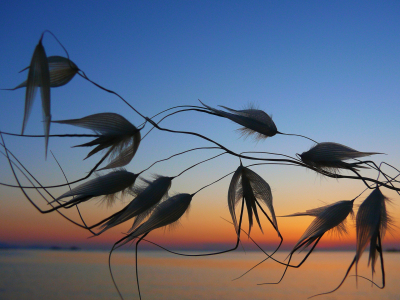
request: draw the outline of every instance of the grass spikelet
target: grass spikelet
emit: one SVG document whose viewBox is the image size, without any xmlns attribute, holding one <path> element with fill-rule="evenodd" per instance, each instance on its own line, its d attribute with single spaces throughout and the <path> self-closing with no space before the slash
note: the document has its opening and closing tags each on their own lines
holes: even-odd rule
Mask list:
<svg viewBox="0 0 400 300">
<path fill-rule="evenodd" d="M 42 43 L 43 35 L 42 36 L 34 51 L 31 61 L 28 74 L 28 78 L 26 82 L 26 89 L 25 104 L 23 124 L 21 134 L 23 134 L 25 130 L 29 116 L 30 115 L 34 100 L 38 87 L 40 87 L 42 104 L 42 109 L 45 139 L 45 153 L 47 157 L 47 152 L 49 135 L 51 118 L 50 109 L 50 78 L 48 60 Z"/>
<path fill-rule="evenodd" d="M 50 88 L 58 87 L 62 86 L 66 84 L 76 75 L 79 70 L 75 63 L 67 58 L 59 56 L 49 56 L 47 58 L 49 70 L 50 80 Z M 12 89 L 5 89 L 8 90 L 15 90 L 27 86 L 28 81 L 27 80 L 22 83 L 16 87 Z M 25 68 L 30 70 L 30 67 Z"/>
<path fill-rule="evenodd" d="M 359 208 L 356 219 L 357 240 L 356 261 L 356 268 L 363 252 L 370 242 L 370 247 L 368 264 L 370 264 L 372 269 L 373 274 L 375 271 L 375 265 L 378 252 L 382 252 L 381 246 L 378 241 L 378 237 L 380 241 L 382 241 L 386 231 L 392 222 L 390 217 L 386 209 L 386 201 L 389 201 L 381 192 L 379 188 L 375 188 L 373 192 L 366 198 Z"/>
<path fill-rule="evenodd" d="M 178 221 L 187 210 L 189 208 L 193 195 L 187 194 L 178 194 L 169 198 L 158 205 L 155 208 L 149 219 L 135 229 L 130 231 L 129 237 L 121 244 L 118 246 L 121 246 L 135 239 L 140 236 L 153 230 L 161 227 L 168 226 L 172 225 Z"/>
<path fill-rule="evenodd" d="M 385 286 L 385 275 L 383 257 L 382 240 L 386 231 L 390 226 L 392 221 L 386 210 L 386 203 L 388 200 L 380 191 L 379 187 L 376 187 L 373 191 L 363 202 L 359 207 L 356 218 L 356 233 L 357 237 L 356 250 L 356 254 L 340 284 L 334 289 L 328 292 L 322 293 L 309 297 L 309 299 L 318 296 L 332 293 L 339 289 L 345 281 L 353 266 L 355 263 L 356 273 L 356 279 L 360 277 L 369 281 L 382 290 Z M 368 265 L 371 265 L 372 273 L 372 278 L 375 272 L 375 266 L 378 253 L 379 253 L 382 273 L 382 286 L 378 286 L 373 280 L 357 275 L 357 265 L 364 251 L 367 247 L 369 242 L 370 246 Z"/>
<path fill-rule="evenodd" d="M 257 140 L 265 139 L 265 138 L 274 136 L 278 133 L 277 128 L 271 117 L 266 113 L 262 110 L 256 109 L 252 106 L 246 109 L 242 110 L 236 110 L 223 106 L 222 107 L 228 111 L 219 110 L 206 105 L 200 101 L 207 109 L 219 116 L 229 119 L 234 122 L 243 126 L 242 128 L 238 129 L 241 134 L 245 137 L 252 136 Z"/>
<path fill-rule="evenodd" d="M 314 216 L 316 217 L 293 248 L 291 255 L 297 250 L 302 250 L 306 248 L 319 238 L 321 237 L 327 232 L 331 230 L 336 231 L 340 235 L 347 233 L 345 225 L 346 225 L 346 220 L 349 215 L 353 215 L 353 206 L 354 200 L 346 200 L 342 201 L 339 201 L 332 204 L 314 209 L 308 210 L 302 213 L 297 213 L 285 216 L 285 217 L 300 216 Z"/>
<path fill-rule="evenodd" d="M 139 188 L 135 187 L 134 191 L 137 195 L 126 207 L 116 214 L 105 223 L 101 226 L 101 230 L 99 234 L 113 227 L 131 219 L 140 216 L 140 221 L 142 221 L 156 206 L 163 198 L 167 196 L 168 191 L 171 186 L 172 177 L 157 176 L 157 178 L 151 182 L 147 181 L 145 186 Z M 135 227 L 138 222 L 135 223 Z"/>
<path fill-rule="evenodd" d="M 271 214 L 272 219 L 270 221 L 277 232 L 280 236 L 272 202 L 273 199 L 270 187 L 261 177 L 251 170 L 241 165 L 235 172 L 231 181 L 228 192 L 228 205 L 231 215 L 237 234 L 239 234 L 240 229 L 237 221 L 235 209 L 238 203 L 243 199 L 246 205 L 249 223 L 249 235 L 253 224 L 253 214 L 262 232 L 262 229 L 257 210 L 257 205 L 260 206 L 259 201 L 263 202 L 268 208 Z"/>
<path fill-rule="evenodd" d="M 58 197 L 55 201 L 58 201 L 64 198 L 71 197 L 75 197 L 61 206 L 68 208 L 96 197 L 104 197 L 99 201 L 107 203 L 107 206 L 111 206 L 114 204 L 118 194 L 124 195 L 128 190 L 132 189 L 138 176 L 139 175 L 123 170 L 117 170 L 102 176 L 100 176 L 78 186 Z"/>
<path fill-rule="evenodd" d="M 382 154 L 375 152 L 360 152 L 351 148 L 337 143 L 329 142 L 323 142 L 315 145 L 309 150 L 298 155 L 304 163 L 317 169 L 334 173 L 339 172 L 339 169 L 352 169 L 363 168 L 358 164 L 345 162 L 345 160 L 354 159 L 371 155 L 378 154 Z"/>
<path fill-rule="evenodd" d="M 348 201 L 349 200 L 341 201 L 314 209 L 308 210 L 305 212 L 288 215 L 282 217 L 303 216 L 314 216 L 316 217 L 307 229 L 288 255 L 289 259 L 284 271 L 279 281 L 271 283 L 262 283 L 258 285 L 269 284 L 279 284 L 285 276 L 288 267 L 299 268 L 304 263 L 315 248 L 324 234 L 331 230 L 335 230 L 340 234 L 346 233 L 345 223 L 348 216 L 353 214 L 353 203 L 355 199 Z M 313 245 L 301 262 L 296 266 L 290 265 L 290 262 L 293 255 L 297 250 L 302 251 L 311 245 L 312 243 Z M 264 260 L 249 270 L 251 270 L 266 260 Z"/>
<path fill-rule="evenodd" d="M 175 224 L 187 210 L 189 207 L 194 194 L 178 194 L 171 197 L 157 206 L 149 219 L 124 238 L 121 239 L 114 244 L 109 254 L 109 268 L 111 277 L 116 288 L 121 298 L 123 299 L 121 292 L 120 292 L 112 274 L 111 267 L 111 255 L 113 251 L 129 242 L 139 238 L 136 243 L 136 251 L 135 255 L 136 261 L 136 276 L 139 299 L 141 299 L 140 287 L 139 283 L 138 264 L 137 253 L 138 255 L 138 245 L 145 236 L 153 230 L 162 227 Z"/>
<path fill-rule="evenodd" d="M 89 129 L 93 131 L 101 136 L 88 143 L 75 146 L 76 147 L 85 147 L 96 146 L 87 156 L 85 159 L 100 151 L 108 148 L 107 156 L 109 157 L 110 163 L 102 169 L 106 169 L 122 167 L 128 164 L 134 156 L 139 146 L 141 139 L 140 130 L 119 114 L 111 113 L 98 113 L 80 119 L 76 119 L 53 121 L 56 123 L 67 124 L 81 127 Z"/>
</svg>

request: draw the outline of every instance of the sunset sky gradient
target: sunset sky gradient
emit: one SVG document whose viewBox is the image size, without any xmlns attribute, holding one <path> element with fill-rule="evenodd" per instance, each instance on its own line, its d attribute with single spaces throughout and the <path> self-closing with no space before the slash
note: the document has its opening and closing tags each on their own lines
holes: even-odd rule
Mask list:
<svg viewBox="0 0 400 300">
<path fill-rule="evenodd" d="M 321 142 L 337 142 L 361 151 L 383 152 L 371 158 L 376 162 L 385 161 L 400 168 L 399 114 L 400 80 L 400 1 L 305 2 L 281 1 L 122 1 L 117 3 L 108 1 L 68 1 L 60 2 L 38 1 L 3 1 L 0 5 L 0 88 L 13 88 L 26 79 L 28 72 L 17 73 L 28 66 L 35 47 L 44 29 L 52 31 L 68 50 L 71 60 L 94 81 L 119 93 L 141 113 L 149 117 L 174 105 L 199 105 L 198 99 L 213 107 L 221 105 L 240 110 L 250 103 L 271 114 L 280 132 L 302 134 Z M 110 248 L 132 224 L 125 224 L 93 239 L 87 239 L 91 235 L 55 214 L 42 215 L 27 201 L 19 190 L 0 186 L 0 244 L 23 246 L 77 246 L 85 248 Z M 364 190 L 364 184 L 358 181 L 329 179 L 297 167 L 267 165 L 251 168 L 270 184 L 273 193 L 275 212 L 280 216 L 302 211 L 342 200 L 351 200 Z M 227 192 L 231 176 L 195 195 L 189 214 L 174 231 L 157 230 L 149 235 L 149 239 L 172 248 L 199 249 L 231 247 L 235 242 L 234 228 L 220 217 L 230 220 L 227 202 Z M 270 151 L 293 156 L 309 149 L 313 143 L 300 137 L 277 136 L 258 142 L 250 138 L 244 139 L 235 131 L 239 126 L 227 120 L 195 112 L 184 112 L 168 119 L 161 124 L 167 128 L 198 132 L 235 151 Z M 100 112 L 118 112 L 137 126 L 144 121 L 115 96 L 105 93 L 77 75 L 68 85 L 51 90 L 53 120 L 77 118 Z M 158 160 L 191 148 L 214 145 L 195 137 L 154 131 L 142 143 L 133 161 L 127 166 L 127 170 L 136 173 Z M 39 139 L 6 136 L 7 146 L 44 185 L 65 183 L 63 176 L 51 155 L 44 159 L 44 139 Z M 240 163 L 237 158 L 225 155 L 190 170 L 172 182 L 171 193 L 194 192 L 203 186 L 236 169 Z M 101 158 L 99 154 L 82 162 L 89 151 L 72 147 L 89 139 L 50 138 L 49 146 L 60 163 L 70 181 L 80 178 Z M 25 89 L 14 91 L 0 91 L 0 131 L 20 133 L 23 119 Z M 158 164 L 143 175 L 148 179 L 153 174 L 173 176 L 199 161 L 221 153 L 217 150 L 202 150 L 189 153 Z M 299 238 L 313 219 L 309 217 L 278 218 L 279 227 L 285 240 L 284 248 L 289 249 Z M 122 202 L 108 210 L 94 200 L 81 206 L 87 224 L 92 224 L 124 207 Z M 349 235 L 341 238 L 325 236 L 321 241 L 320 248 L 355 249 L 355 228 L 353 220 L 348 221 Z M 266 219 L 262 218 L 264 236 L 257 228 L 253 229 L 253 239 L 271 250 L 280 241 Z M 25 134 L 42 134 L 41 107 L 38 95 Z M 399 196 L 384 189 L 383 193 L 391 198 L 393 204 L 387 207 L 398 227 L 400 217 Z M 44 45 L 47 55 L 66 55 L 51 35 L 44 35 Z M 0 157 L 0 182 L 15 184 L 7 160 Z M 51 133 L 90 133 L 85 130 L 66 125 L 52 124 Z M 400 247 L 399 231 L 395 229 L 385 237 L 384 248 Z M 32 191 L 33 200 L 44 209 L 49 207 Z M 67 191 L 66 187 L 50 190 L 56 197 Z M 67 214 L 78 221 L 76 210 L 70 209 Z M 367 196 L 367 192 L 356 201 L 357 206 Z M 376 173 L 365 171 L 366 176 L 376 177 Z M 243 228 L 248 228 L 246 219 Z"/>
</svg>

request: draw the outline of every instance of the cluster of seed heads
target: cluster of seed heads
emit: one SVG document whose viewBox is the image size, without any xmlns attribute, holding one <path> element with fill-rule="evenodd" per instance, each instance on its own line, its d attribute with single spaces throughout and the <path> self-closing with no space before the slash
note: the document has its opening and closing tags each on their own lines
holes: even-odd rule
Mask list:
<svg viewBox="0 0 400 300">
<path fill-rule="evenodd" d="M 391 226 L 391 219 L 386 209 L 387 198 L 381 192 L 381 188 L 391 189 L 399 193 L 400 188 L 396 186 L 396 177 L 387 176 L 373 161 L 362 161 L 358 159 L 380 153 L 376 152 L 360 152 L 347 146 L 332 142 L 317 142 L 305 136 L 279 132 L 271 116 L 263 111 L 252 106 L 242 110 L 237 110 L 223 106 L 224 110 L 214 108 L 205 104 L 175 107 L 164 111 L 175 110 L 156 123 L 152 118 L 144 116 L 118 94 L 99 85 L 88 78 L 69 57 L 55 56 L 47 56 L 43 43 L 44 32 L 35 49 L 29 66 L 28 79 L 11 90 L 26 88 L 25 103 L 21 136 L 23 136 L 38 88 L 40 90 L 43 112 L 45 147 L 46 156 L 49 140 L 51 122 L 78 126 L 92 131 L 92 135 L 57 135 L 55 136 L 94 137 L 92 141 L 78 145 L 74 147 L 95 147 L 85 156 L 87 158 L 102 152 L 103 156 L 87 176 L 71 183 L 77 183 L 88 178 L 92 174 L 101 170 L 112 170 L 106 174 L 98 174 L 92 179 L 78 185 L 56 198 L 47 189 L 67 185 L 44 186 L 33 177 L 6 146 L 3 135 L 18 135 L 10 133 L 0 132 L 3 150 L 2 154 L 7 158 L 18 185 L 13 186 L 21 189 L 29 201 L 42 213 L 57 212 L 68 219 L 63 213 L 63 209 L 69 209 L 96 198 L 111 207 L 118 199 L 131 197 L 129 203 L 119 211 L 89 227 L 82 218 L 83 225 L 69 219 L 75 224 L 89 231 L 95 236 L 123 223 L 132 222 L 131 228 L 126 235 L 115 243 L 110 252 L 110 260 L 112 251 L 132 241 L 136 241 L 136 249 L 141 240 L 152 231 L 158 228 L 175 224 L 189 208 L 192 200 L 198 192 L 233 173 L 227 193 L 228 205 L 237 239 L 236 246 L 231 249 L 204 255 L 214 255 L 235 250 L 239 243 L 242 231 L 249 237 L 255 219 L 262 232 L 261 217 L 266 217 L 282 241 L 274 252 L 243 275 L 267 259 L 271 259 L 285 266 L 284 273 L 278 283 L 282 280 L 288 268 L 298 268 L 303 264 L 325 234 L 331 230 L 341 234 L 347 233 L 346 220 L 353 215 L 354 202 L 361 194 L 351 200 L 346 200 L 282 217 L 313 216 L 315 218 L 289 253 L 289 259 L 287 263 L 276 260 L 273 256 L 284 240 L 278 228 L 278 223 L 273 204 L 273 198 L 270 185 L 247 166 L 243 166 L 241 159 L 260 161 L 265 164 L 291 164 L 312 170 L 324 176 L 335 178 L 346 178 L 362 181 L 371 192 L 360 205 L 356 217 L 356 254 L 341 284 L 330 293 L 339 288 L 355 263 L 357 271 L 357 265 L 365 249 L 369 246 L 369 261 L 373 274 L 378 257 L 380 257 L 383 282 L 381 288 L 385 287 L 385 276 L 383 262 L 382 241 L 386 231 Z M 238 129 L 244 137 L 252 136 L 257 140 L 271 138 L 277 134 L 300 136 L 312 141 L 313 145 L 309 150 L 297 155 L 297 158 L 285 155 L 265 152 L 269 156 L 262 158 L 240 154 L 199 133 L 193 132 L 170 130 L 159 125 L 162 120 L 180 112 L 189 110 L 214 115 L 234 122 L 242 127 Z M 142 140 L 141 130 L 147 125 L 158 130 L 193 135 L 210 143 L 215 147 L 206 147 L 191 149 L 175 155 L 176 156 L 194 150 L 217 149 L 224 152 L 206 160 L 196 163 L 175 176 L 165 176 L 157 175 L 151 179 L 140 178 L 142 183 L 138 184 L 138 177 L 154 165 L 171 157 L 157 161 L 148 168 L 140 172 L 132 173 L 125 169 L 134 158 Z M 67 84 L 76 74 L 101 89 L 118 97 L 142 118 L 144 122 L 141 126 L 135 126 L 123 116 L 110 112 L 105 112 L 68 120 L 52 121 L 50 90 Z M 190 194 L 181 193 L 170 196 L 168 193 L 174 179 L 193 167 L 224 154 L 228 154 L 240 158 L 240 165 L 236 170 Z M 50 200 L 41 194 L 52 208 L 46 210 L 40 209 L 28 195 L 26 189 L 44 190 L 50 196 Z M 310 249 L 300 264 L 296 265 L 289 264 L 296 251 Z M 379 173 L 377 180 L 360 175 L 361 169 L 372 169 Z M 32 186 L 22 186 L 14 169 L 18 169 L 30 182 Z M 242 227 L 245 208 L 247 212 L 248 228 L 247 233 Z M 114 284 L 121 298 L 122 296 L 111 273 Z M 139 280 L 137 275 L 138 292 L 140 297 Z M 100 167 L 107 158 L 108 162 L 104 167 Z M 179 255 L 192 255 L 178 253 L 162 248 Z M 381 174 L 386 180 L 378 180 Z M 342 175 L 343 171 L 352 175 Z"/>
</svg>

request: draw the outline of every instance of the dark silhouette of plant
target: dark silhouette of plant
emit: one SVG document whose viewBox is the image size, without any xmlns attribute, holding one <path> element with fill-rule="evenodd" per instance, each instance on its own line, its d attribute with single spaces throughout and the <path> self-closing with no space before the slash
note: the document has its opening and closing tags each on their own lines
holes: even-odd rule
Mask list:
<svg viewBox="0 0 400 300">
<path fill-rule="evenodd" d="M 348 216 L 353 214 L 353 203 L 359 196 L 352 200 L 341 201 L 284 217 L 305 216 L 315 216 L 314 220 L 290 252 L 287 264 L 272 257 L 280 247 L 283 241 L 275 214 L 271 189 L 268 183 L 250 168 L 251 166 L 273 164 L 309 169 L 324 177 L 362 181 L 372 192 L 359 207 L 356 218 L 357 250 L 354 259 L 338 287 L 329 293 L 336 291 L 345 280 L 354 264 L 357 272 L 357 265 L 362 254 L 369 244 L 370 250 L 369 261 L 374 274 L 376 261 L 379 254 L 383 281 L 381 288 L 385 287 L 385 276 L 382 249 L 382 240 L 386 230 L 391 225 L 391 219 L 386 209 L 387 198 L 379 190 L 385 188 L 396 191 L 400 195 L 398 176 L 392 177 L 382 171 L 382 165 L 388 166 L 400 173 L 395 167 L 383 162 L 379 166 L 370 160 L 359 160 L 364 157 L 383 153 L 373 152 L 361 152 L 334 142 L 318 142 L 304 135 L 281 133 L 277 128 L 270 115 L 253 106 L 240 110 L 222 106 L 225 110 L 217 109 L 199 102 L 204 106 L 182 105 L 166 109 L 151 117 L 145 116 L 119 94 L 94 82 L 71 60 L 65 48 L 51 32 L 44 31 L 33 53 L 26 80 L 11 90 L 26 88 L 25 107 L 21 134 L 0 131 L 2 154 L 8 161 L 17 184 L 0 183 L 4 186 L 19 188 L 31 204 L 42 214 L 56 212 L 74 224 L 90 232 L 93 237 L 125 222 L 132 221 L 131 230 L 114 244 L 109 255 L 109 265 L 111 277 L 119 295 L 123 299 L 111 272 L 111 255 L 113 251 L 136 240 L 136 268 L 138 292 L 141 299 L 137 266 L 137 252 L 139 243 L 144 240 L 172 253 L 183 256 L 205 256 L 221 254 L 238 249 L 242 230 L 252 240 L 250 233 L 255 219 L 262 232 L 261 215 L 266 217 L 278 235 L 280 242 L 273 254 L 268 254 L 260 247 L 267 257 L 285 266 L 284 273 L 278 283 L 283 279 L 288 267 L 298 268 L 305 262 L 323 236 L 329 231 L 346 232 L 345 223 Z M 233 173 L 227 194 L 228 205 L 237 239 L 234 247 L 218 252 L 202 254 L 184 254 L 169 250 L 144 238 L 153 230 L 176 223 L 187 210 L 194 196 L 199 192 Z M 48 142 L 50 138 L 80 137 L 90 137 L 95 139 L 74 147 L 94 147 L 85 158 L 104 152 L 103 155 L 85 177 L 69 182 L 57 160 L 56 161 L 64 175 L 66 182 L 50 186 L 42 185 L 7 147 L 3 135 L 11 135 L 23 137 L 45 137 L 45 154 L 47 155 Z M 104 91 L 116 96 L 133 111 L 143 119 L 143 123 L 137 127 L 121 115 L 111 112 L 104 112 L 76 119 L 52 121 L 56 123 L 77 126 L 92 130 L 94 134 L 50 134 L 50 125 L 52 118 L 50 111 L 50 90 L 65 85 L 77 75 Z M 232 121 L 242 126 L 239 131 L 243 137 L 253 136 L 257 141 L 272 137 L 278 134 L 303 137 L 315 143 L 310 149 L 294 157 L 277 153 L 248 151 L 239 153 L 200 133 L 166 128 L 160 125 L 162 121 L 175 115 L 189 111 L 218 117 Z M 212 144 L 212 146 L 193 148 L 156 161 L 140 172 L 133 173 L 121 168 L 129 166 L 144 139 L 153 129 L 177 134 L 193 136 Z M 226 154 L 240 159 L 240 166 L 226 175 L 200 188 L 193 194 L 178 193 L 170 198 L 168 194 L 174 179 L 201 164 Z M 177 175 L 156 176 L 151 180 L 140 178 L 145 184 L 137 185 L 137 177 L 156 164 L 196 150 L 221 150 L 221 153 L 187 167 Z M 113 204 L 118 197 L 133 197 L 123 209 L 88 227 L 79 210 L 79 204 L 100 196 L 108 206 Z M 41 92 L 44 128 L 44 135 L 23 135 L 38 87 Z M 65 52 L 66 56 L 47 56 L 43 43 L 43 37 L 47 33 L 54 37 Z M 50 208 L 42 209 L 28 196 L 27 189 L 36 190 Z M 298 266 L 290 265 L 293 253 L 312 247 Z M 74 221 L 63 214 L 63 210 L 76 207 L 82 223 Z M 69 186 L 71 190 L 54 197 L 49 188 Z M 74 187 L 70 185 L 86 180 L 96 171 L 113 169 L 107 174 L 96 173 L 96 177 Z M 242 228 L 245 206 L 250 230 L 246 233 Z M 363 175 L 365 169 L 379 173 L 376 179 Z M 30 182 L 27 186 L 22 185 L 16 170 Z M 242 166 L 243 159 L 252 161 L 252 165 Z M 107 158 L 109 162 L 104 168 L 98 169 Z M 143 138 L 141 132 L 145 128 L 150 128 Z M 240 213 L 237 219 L 237 207 L 240 202 Z M 268 207 L 269 215 L 262 207 Z"/>
</svg>

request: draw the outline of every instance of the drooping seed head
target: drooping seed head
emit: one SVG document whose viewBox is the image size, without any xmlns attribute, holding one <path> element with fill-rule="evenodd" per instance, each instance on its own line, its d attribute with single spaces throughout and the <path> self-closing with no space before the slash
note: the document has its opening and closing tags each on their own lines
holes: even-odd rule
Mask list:
<svg viewBox="0 0 400 300">
<path fill-rule="evenodd" d="M 106 202 L 107 206 L 111 206 L 117 198 L 118 193 L 122 197 L 130 190 L 132 190 L 138 175 L 124 170 L 117 170 L 93 179 L 80 185 L 65 193 L 56 199 L 57 201 L 67 197 L 75 197 L 69 201 L 71 204 L 75 203 L 77 204 L 91 199 L 91 198 L 103 196 L 102 202 Z"/>
<path fill-rule="evenodd" d="M 360 152 L 351 148 L 337 143 L 329 142 L 323 142 L 317 144 L 307 151 L 299 155 L 299 156 L 304 163 L 314 168 L 326 171 L 337 172 L 341 169 L 360 168 L 360 166 L 355 166 L 354 164 L 345 162 L 345 160 L 354 159 L 371 155 L 376 154 L 382 154 L 375 152 Z"/>
<path fill-rule="evenodd" d="M 32 108 L 37 89 L 39 87 L 41 92 L 42 110 L 45 139 L 45 153 L 47 157 L 47 152 L 51 118 L 50 107 L 50 81 L 49 66 L 45 50 L 42 44 L 42 36 L 33 54 L 30 65 L 28 74 L 28 78 L 26 82 L 26 88 L 25 105 L 22 133 L 23 135 Z"/>
<path fill-rule="evenodd" d="M 316 217 L 306 230 L 302 236 L 292 249 L 291 254 L 294 253 L 295 249 L 303 243 L 304 243 L 299 249 L 300 251 L 306 248 L 323 235 L 329 231 L 336 231 L 340 235 L 347 233 L 346 228 L 346 220 L 349 215 L 353 215 L 353 204 L 354 200 L 346 200 L 344 201 L 339 201 L 332 204 L 317 208 L 309 210 L 305 212 L 301 213 L 297 213 L 285 216 L 285 217 L 300 216 L 314 216 Z"/>
<path fill-rule="evenodd" d="M 382 241 L 386 231 L 390 226 L 392 221 L 386 209 L 386 202 L 389 201 L 381 192 L 379 188 L 375 188 L 372 193 L 368 196 L 360 206 L 357 214 L 356 221 L 357 242 L 356 259 L 356 266 L 369 242 L 370 244 L 369 260 L 367 264 L 371 264 L 372 272 L 374 274 L 376 259 L 377 257 L 378 235 Z"/>
<path fill-rule="evenodd" d="M 154 209 L 158 203 L 168 196 L 168 191 L 171 186 L 172 177 L 157 176 L 155 180 L 151 181 L 141 179 L 147 184 L 142 186 L 135 186 L 133 192 L 136 196 L 128 205 L 112 218 L 103 225 L 101 232 L 102 232 L 131 219 L 136 217 L 133 227 L 137 227 Z"/>
<path fill-rule="evenodd" d="M 128 164 L 134 156 L 139 146 L 141 139 L 140 130 L 120 115 L 115 113 L 98 113 L 83 118 L 77 119 L 54 121 L 56 123 L 68 124 L 89 129 L 93 131 L 101 136 L 88 143 L 75 146 L 76 147 L 86 147 L 98 145 L 87 155 L 87 158 L 100 151 L 108 148 L 110 163 L 102 169 L 106 169 L 122 167 Z"/>
<path fill-rule="evenodd" d="M 277 128 L 271 117 L 268 114 L 261 110 L 253 108 L 252 106 L 247 109 L 241 110 L 236 110 L 223 106 L 222 107 L 229 111 L 229 112 L 224 111 L 213 108 L 206 105 L 202 103 L 207 109 L 218 115 L 229 119 L 234 122 L 243 126 L 243 127 L 237 130 L 241 132 L 242 136 L 247 137 L 253 135 L 257 141 L 259 140 L 274 136 L 278 133 Z"/>
<path fill-rule="evenodd" d="M 49 56 L 47 58 L 49 70 L 50 80 L 50 88 L 58 87 L 62 86 L 68 83 L 76 74 L 79 70 L 75 63 L 67 58 L 59 56 Z M 28 83 L 27 80 L 22 83 L 16 87 L 11 90 L 20 89 L 18 88 L 26 87 Z M 30 67 L 26 68 L 29 69 Z"/>
<path fill-rule="evenodd" d="M 270 211 L 272 217 L 272 221 L 279 235 L 278 227 L 272 201 L 273 199 L 270 187 L 260 176 L 251 170 L 241 165 L 235 172 L 231 181 L 228 192 L 228 205 L 231 215 L 237 234 L 239 234 L 238 222 L 236 215 L 236 207 L 244 198 L 244 204 L 246 205 L 249 222 L 249 235 L 253 224 L 253 213 L 254 215 L 261 230 L 262 230 L 258 215 L 257 202 L 259 201 L 265 204 Z"/>
<path fill-rule="evenodd" d="M 170 226 L 179 221 L 182 216 L 188 209 L 190 205 L 193 195 L 187 194 L 178 194 L 169 198 L 157 206 L 154 211 L 146 222 L 134 229 L 130 229 L 130 235 L 120 246 L 129 242 L 144 234 L 161 227 Z"/>
</svg>

